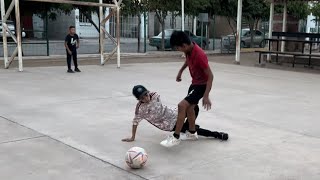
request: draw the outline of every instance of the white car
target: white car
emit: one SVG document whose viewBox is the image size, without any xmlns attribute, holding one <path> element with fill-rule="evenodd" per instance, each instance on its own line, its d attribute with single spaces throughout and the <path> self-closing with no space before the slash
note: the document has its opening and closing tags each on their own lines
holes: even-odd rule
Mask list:
<svg viewBox="0 0 320 180">
<path fill-rule="evenodd" d="M 262 48 L 264 48 L 266 44 L 264 40 L 266 38 L 268 38 L 268 33 L 264 33 L 258 30 L 254 30 L 253 43 L 253 47 L 258 46 Z M 241 36 L 241 47 L 250 47 L 251 43 L 251 36 L 249 27 L 244 29 L 242 29 Z M 224 48 L 235 48 L 236 44 L 235 35 L 231 34 L 232 35 L 224 36 L 222 39 L 223 44 Z"/>
<path fill-rule="evenodd" d="M 5 23 L 7 23 L 9 30 L 13 33 L 11 34 L 15 34 L 15 28 L 14 23 L 13 21 L 9 21 L 9 20 Z M 0 19 L 0 36 L 1 40 L 3 36 L 2 21 Z M 26 34 L 23 30 L 22 32 L 22 38 L 25 38 L 26 36 Z M 6 36 L 9 38 L 11 38 L 10 34 L 7 32 L 6 31 Z"/>
</svg>

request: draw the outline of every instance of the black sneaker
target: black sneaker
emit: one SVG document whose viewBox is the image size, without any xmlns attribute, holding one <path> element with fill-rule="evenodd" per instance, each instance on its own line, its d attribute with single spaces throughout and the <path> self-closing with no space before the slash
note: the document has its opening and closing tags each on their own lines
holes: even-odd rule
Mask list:
<svg viewBox="0 0 320 180">
<path fill-rule="evenodd" d="M 227 133 L 219 132 L 218 136 L 216 137 L 219 139 L 223 140 L 224 141 L 228 140 L 228 134 Z"/>
<path fill-rule="evenodd" d="M 75 67 L 75 72 L 81 72 L 80 69 L 76 68 Z"/>
<path fill-rule="evenodd" d="M 71 69 L 67 69 L 69 70 L 66 72 L 70 73 L 74 73 L 75 72 Z"/>
</svg>

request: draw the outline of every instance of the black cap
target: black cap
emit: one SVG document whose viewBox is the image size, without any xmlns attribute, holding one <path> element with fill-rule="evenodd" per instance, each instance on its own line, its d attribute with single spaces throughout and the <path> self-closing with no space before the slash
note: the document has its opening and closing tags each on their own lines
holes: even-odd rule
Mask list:
<svg viewBox="0 0 320 180">
<path fill-rule="evenodd" d="M 144 86 L 140 85 L 137 85 L 133 87 L 132 94 L 138 99 L 142 98 L 141 97 L 149 92 Z"/>
</svg>

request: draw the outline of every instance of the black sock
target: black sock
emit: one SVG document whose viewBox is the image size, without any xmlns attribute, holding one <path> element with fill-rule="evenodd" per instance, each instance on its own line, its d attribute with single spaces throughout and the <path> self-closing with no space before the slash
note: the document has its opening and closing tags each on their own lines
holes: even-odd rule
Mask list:
<svg viewBox="0 0 320 180">
<path fill-rule="evenodd" d="M 175 133 L 172 135 L 177 139 L 181 138 L 180 137 L 180 135 Z"/>
<path fill-rule="evenodd" d="M 211 136 L 215 138 L 219 138 L 219 136 L 221 136 L 219 132 L 215 131 L 213 131 L 212 133 L 211 131 Z"/>
<path fill-rule="evenodd" d="M 196 131 L 193 131 L 189 130 L 189 131 L 191 134 L 195 134 Z"/>
</svg>

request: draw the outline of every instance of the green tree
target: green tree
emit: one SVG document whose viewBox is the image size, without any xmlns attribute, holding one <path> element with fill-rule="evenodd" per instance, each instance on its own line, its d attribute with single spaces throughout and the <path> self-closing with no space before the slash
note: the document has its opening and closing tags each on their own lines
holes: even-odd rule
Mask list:
<svg viewBox="0 0 320 180">
<path fill-rule="evenodd" d="M 260 20 L 265 19 L 269 16 L 269 7 L 265 0 L 244 0 L 243 3 L 243 15 L 244 19 L 249 25 L 250 30 L 251 40 L 250 46 L 253 47 L 254 45 L 253 41 L 254 39 L 255 31 Z"/>
<path fill-rule="evenodd" d="M 141 28 L 141 16 L 143 13 L 143 12 L 147 11 L 147 1 L 145 0 L 123 0 L 123 6 L 121 10 L 122 14 L 122 15 L 127 16 L 136 16 L 138 19 L 137 31 L 138 37 L 138 47 L 137 51 L 140 52 L 140 48 L 141 34 L 140 36 Z"/>
<path fill-rule="evenodd" d="M 168 14 L 168 12 L 176 11 L 179 10 L 179 6 L 181 6 L 181 1 L 179 0 L 148 0 L 148 4 L 147 6 L 149 10 L 156 13 L 156 16 L 161 26 L 162 37 L 161 44 L 161 50 L 164 50 L 164 46 L 165 42 L 164 43 L 165 31 L 164 33 L 165 27 L 165 20 Z M 181 10 L 181 7 L 180 8 Z"/>
<path fill-rule="evenodd" d="M 293 1 L 292 2 L 288 2 L 287 7 L 287 14 L 290 15 L 291 15 L 300 20 L 302 19 L 306 19 L 308 15 L 312 12 L 310 7 L 309 6 L 308 2 L 302 2 L 296 1 L 298 2 Z M 283 13 L 283 9 L 284 5 L 283 4 L 279 4 L 275 6 L 275 12 L 278 13 Z"/>
<path fill-rule="evenodd" d="M 232 24 L 235 22 L 236 22 L 237 14 L 237 0 L 208 0 L 208 4 L 206 8 L 206 12 L 209 12 L 209 17 L 212 17 L 212 15 L 217 15 L 226 17 L 229 25 L 235 35 L 236 31 L 236 28 L 235 30 Z"/>
<path fill-rule="evenodd" d="M 311 11 L 314 17 L 315 16 L 316 18 L 314 20 L 316 24 L 316 32 L 319 33 L 319 26 L 320 10 L 320 3 L 318 2 L 316 3 L 314 3 L 311 9 Z"/>
</svg>

